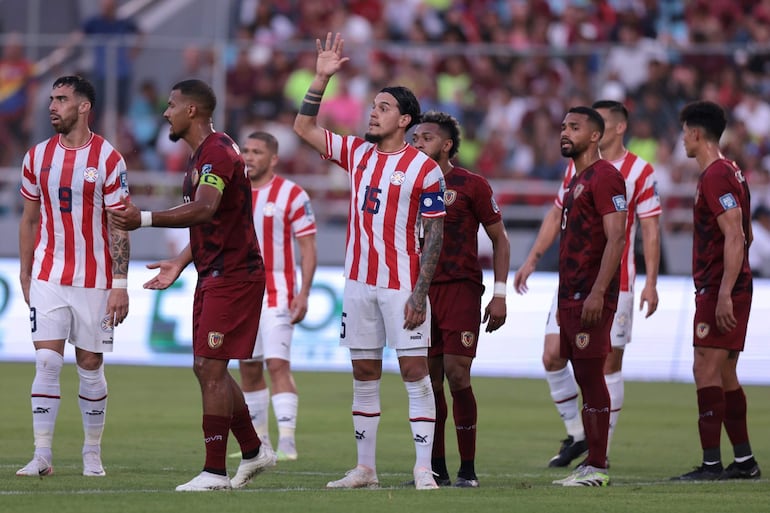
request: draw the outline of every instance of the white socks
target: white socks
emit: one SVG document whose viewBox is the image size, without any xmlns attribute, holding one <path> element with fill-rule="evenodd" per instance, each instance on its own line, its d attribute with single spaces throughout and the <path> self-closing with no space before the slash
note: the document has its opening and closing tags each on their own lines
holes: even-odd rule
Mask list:
<svg viewBox="0 0 770 513">
<path fill-rule="evenodd" d="M 354 379 L 353 386 L 354 391 L 353 396 L 352 410 L 354 430 L 357 446 L 357 463 L 375 470 L 377 432 L 380 419 L 380 386 L 381 380 L 361 381 Z"/>
<path fill-rule="evenodd" d="M 276 416 L 279 433 L 279 439 L 294 439 L 296 427 L 296 421 L 298 409 L 298 398 L 297 394 L 289 392 L 274 394 L 272 397 L 273 410 Z"/>
<path fill-rule="evenodd" d="M 269 389 L 265 389 L 248 392 L 244 392 L 244 398 L 250 414 L 253 425 L 261 442 L 270 445 L 269 432 L 269 422 L 268 411 L 270 399 L 269 393 Z"/>
<path fill-rule="evenodd" d="M 546 380 L 550 389 L 550 393 L 559 414 L 565 424 L 567 434 L 573 437 L 575 441 L 580 441 L 586 439 L 579 407 L 578 400 L 579 393 L 576 383 L 568 365 L 562 369 L 557 371 L 546 371 Z"/>
<path fill-rule="evenodd" d="M 434 435 L 436 412 L 434 396 L 429 375 L 420 380 L 404 383 L 408 394 L 409 402 L 409 419 L 415 445 L 416 456 L 415 469 L 422 468 L 431 468 L 431 457 Z"/>
<path fill-rule="evenodd" d="M 50 463 L 52 458 L 52 441 L 60 403 L 60 375 L 63 364 L 63 357 L 58 352 L 47 349 L 40 349 L 35 352 L 36 362 L 36 372 L 31 388 L 31 400 L 35 453 Z"/>
<path fill-rule="evenodd" d="M 611 404 L 608 437 L 607 454 L 609 455 L 609 448 L 618 419 L 620 411 L 622 408 L 624 400 L 624 383 L 622 375 L 622 370 L 611 374 L 605 375 L 605 379 L 610 397 L 610 406 Z"/>
<path fill-rule="evenodd" d="M 79 392 L 79 404 L 82 415 L 85 436 L 84 443 L 84 453 L 88 448 L 98 453 L 104 429 L 107 399 L 107 384 L 104 373 L 103 363 L 97 370 L 87 370 L 77 366 L 77 371 L 80 379 Z"/>
</svg>

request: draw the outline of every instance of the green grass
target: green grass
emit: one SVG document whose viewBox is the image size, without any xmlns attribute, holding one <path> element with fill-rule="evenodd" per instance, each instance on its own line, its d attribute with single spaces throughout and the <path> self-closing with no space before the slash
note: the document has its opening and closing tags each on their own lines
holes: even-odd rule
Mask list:
<svg viewBox="0 0 770 513">
<path fill-rule="evenodd" d="M 300 396 L 298 436 L 299 461 L 284 463 L 259 477 L 243 491 L 186 494 L 174 493 L 174 487 L 199 473 L 203 460 L 199 390 L 191 369 L 107 366 L 110 396 L 103 452 L 107 478 L 82 478 L 80 455 L 82 430 L 77 401 L 77 379 L 73 364 L 66 364 L 62 377 L 62 401 L 55 440 L 55 474 L 41 479 L 15 477 L 14 471 L 29 460 L 33 450 L 28 394 L 35 366 L 30 363 L 1 363 L 0 388 L 3 392 L 0 451 L 0 512 L 50 511 L 54 513 L 127 512 L 266 512 L 412 511 L 631 512 L 767 512 L 770 508 L 770 488 L 767 476 L 758 482 L 672 483 L 667 478 L 685 471 L 699 462 L 700 454 L 696 422 L 695 394 L 693 385 L 662 383 L 627 383 L 625 404 L 611 452 L 613 484 L 608 489 L 567 489 L 550 484 L 567 472 L 544 467 L 563 436 L 563 427 L 553 407 L 544 381 L 474 378 L 474 387 L 479 405 L 477 466 L 481 487 L 476 490 L 444 489 L 422 493 L 399 485 L 410 478 L 414 455 L 408 423 L 405 389 L 396 375 L 384 376 L 381 419 L 378 440 L 378 469 L 382 490 L 326 491 L 325 482 L 338 478 L 356 463 L 350 411 L 352 388 L 350 375 L 337 373 L 296 373 Z M 770 387 L 746 387 L 753 448 L 760 463 L 770 464 Z M 447 437 L 449 471 L 459 465 L 451 425 Z M 723 435 L 723 458 L 729 462 L 733 453 Z M 232 474 L 238 461 L 228 460 Z"/>
</svg>

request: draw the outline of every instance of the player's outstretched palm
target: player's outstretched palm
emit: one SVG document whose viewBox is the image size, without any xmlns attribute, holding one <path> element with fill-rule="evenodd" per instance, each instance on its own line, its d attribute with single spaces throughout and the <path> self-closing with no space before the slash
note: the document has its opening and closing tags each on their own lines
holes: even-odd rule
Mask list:
<svg viewBox="0 0 770 513">
<path fill-rule="evenodd" d="M 183 269 L 172 260 L 163 260 L 159 262 L 147 264 L 147 269 L 159 269 L 158 274 L 143 285 L 144 289 L 162 290 L 168 288 L 178 277 Z"/>
<path fill-rule="evenodd" d="M 350 60 L 348 57 L 342 57 L 342 53 L 344 45 L 344 41 L 338 32 L 332 40 L 332 33 L 328 32 L 323 46 L 320 39 L 316 39 L 316 43 L 318 54 L 316 66 L 316 73 L 323 76 L 330 77 L 336 73 L 344 63 Z"/>
</svg>

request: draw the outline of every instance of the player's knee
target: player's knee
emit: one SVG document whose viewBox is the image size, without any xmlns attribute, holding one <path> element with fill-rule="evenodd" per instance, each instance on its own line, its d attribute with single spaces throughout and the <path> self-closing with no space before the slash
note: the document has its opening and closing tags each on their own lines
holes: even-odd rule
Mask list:
<svg viewBox="0 0 770 513">
<path fill-rule="evenodd" d="M 549 372 L 553 372 L 561 370 L 565 368 L 567 364 L 567 360 L 562 358 L 558 355 L 547 351 L 543 353 L 542 358 L 543 365 L 545 370 Z"/>
</svg>

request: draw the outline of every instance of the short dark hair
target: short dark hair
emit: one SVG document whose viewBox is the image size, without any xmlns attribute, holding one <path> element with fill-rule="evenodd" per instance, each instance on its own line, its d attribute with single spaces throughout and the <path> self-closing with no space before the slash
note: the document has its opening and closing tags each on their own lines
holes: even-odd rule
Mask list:
<svg viewBox="0 0 770 513">
<path fill-rule="evenodd" d="M 603 118 L 601 116 L 597 111 L 590 107 L 584 106 L 577 106 L 569 109 L 568 113 L 574 113 L 586 115 L 591 123 L 594 124 L 600 133 L 600 138 L 603 137 L 605 126 Z"/>
<path fill-rule="evenodd" d="M 274 154 L 278 154 L 279 145 L 277 139 L 271 134 L 267 132 L 261 131 L 257 131 L 250 133 L 246 138 L 251 139 L 259 140 L 265 143 L 269 151 Z"/>
<path fill-rule="evenodd" d="M 696 101 L 688 104 L 681 110 L 679 118 L 682 125 L 686 124 L 690 127 L 697 127 L 702 128 L 705 132 L 707 137 L 715 141 L 719 141 L 724 131 L 727 124 L 726 114 L 723 108 L 719 105 L 710 101 Z"/>
<path fill-rule="evenodd" d="M 184 96 L 190 98 L 205 114 L 212 115 L 215 109 L 217 101 L 216 96 L 211 87 L 206 83 L 201 80 L 195 79 L 187 79 L 177 83 L 172 87 L 172 91 L 177 89 Z"/>
<path fill-rule="evenodd" d="M 613 100 L 598 100 L 593 103 L 591 107 L 596 110 L 599 109 L 606 109 L 613 113 L 621 115 L 626 122 L 629 117 L 627 108 L 621 102 Z"/>
<path fill-rule="evenodd" d="M 379 93 L 389 93 L 397 100 L 399 111 L 402 115 L 409 115 L 411 118 L 409 125 L 407 126 L 407 130 L 418 123 L 420 118 L 421 108 L 419 102 L 414 94 L 409 88 L 402 86 L 389 86 L 381 89 Z"/>
<path fill-rule="evenodd" d="M 458 120 L 454 117 L 447 113 L 435 111 L 431 111 L 422 114 L 419 123 L 433 123 L 439 126 L 440 130 L 446 133 L 446 134 L 453 143 L 448 155 L 450 159 L 456 154 L 459 149 L 461 138 L 461 132 Z"/>
<path fill-rule="evenodd" d="M 65 76 L 61 76 L 54 81 L 52 88 L 55 88 L 63 86 L 69 86 L 73 88 L 74 92 L 78 95 L 86 98 L 90 102 L 92 107 L 94 107 L 96 95 L 94 87 L 90 81 L 78 75 L 69 75 Z"/>
</svg>

